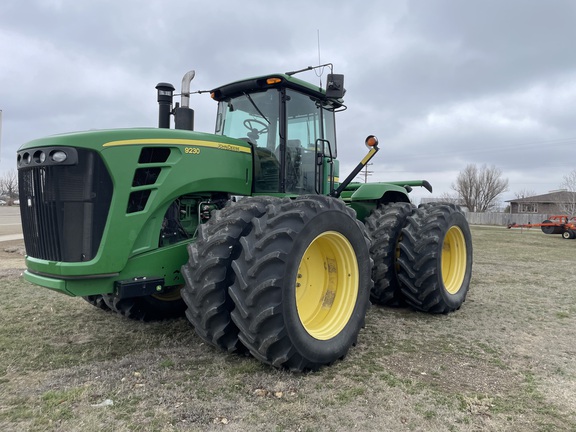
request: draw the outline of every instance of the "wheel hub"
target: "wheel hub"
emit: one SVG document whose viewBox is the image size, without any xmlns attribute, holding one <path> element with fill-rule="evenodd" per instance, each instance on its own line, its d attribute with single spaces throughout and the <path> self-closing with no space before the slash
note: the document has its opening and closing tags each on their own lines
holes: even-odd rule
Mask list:
<svg viewBox="0 0 576 432">
<path fill-rule="evenodd" d="M 296 282 L 296 302 L 299 318 L 306 331 L 315 338 L 321 340 L 327 340 L 339 334 L 349 321 L 354 309 L 358 293 L 359 278 L 358 273 L 358 264 L 354 250 L 352 246 L 345 236 L 335 231 L 328 231 L 321 234 L 314 239 L 303 254 L 298 270 Z"/>
<path fill-rule="evenodd" d="M 459 227 L 453 225 L 447 232 L 443 243 L 441 263 L 442 277 L 447 291 L 451 294 L 457 293 L 460 289 L 464 280 L 466 272 L 466 245 L 464 235 Z"/>
</svg>

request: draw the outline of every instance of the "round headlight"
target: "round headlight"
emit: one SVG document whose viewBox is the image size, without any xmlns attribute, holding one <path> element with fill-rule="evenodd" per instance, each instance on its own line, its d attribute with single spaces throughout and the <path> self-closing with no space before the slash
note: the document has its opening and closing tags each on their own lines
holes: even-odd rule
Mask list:
<svg viewBox="0 0 576 432">
<path fill-rule="evenodd" d="M 46 159 L 46 154 L 42 151 L 39 150 L 34 153 L 34 161 L 37 163 L 43 163 Z"/>
<path fill-rule="evenodd" d="M 58 150 L 54 151 L 50 155 L 52 160 L 53 161 L 58 163 L 63 162 L 67 159 L 67 155 L 64 151 Z"/>
<path fill-rule="evenodd" d="M 23 156 L 23 160 L 25 164 L 29 164 L 31 161 L 31 154 L 27 153 L 24 153 Z"/>
</svg>

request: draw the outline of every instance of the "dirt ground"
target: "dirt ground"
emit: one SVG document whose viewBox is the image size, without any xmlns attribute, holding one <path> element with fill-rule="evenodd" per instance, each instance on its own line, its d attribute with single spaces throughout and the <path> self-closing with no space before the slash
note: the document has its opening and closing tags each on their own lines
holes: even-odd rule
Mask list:
<svg viewBox="0 0 576 432">
<path fill-rule="evenodd" d="M 21 237 L 22 231 L 20 220 L 19 208 L 14 206 L 0 206 L 0 268 L 5 270 L 10 269 L 10 274 L 19 274 L 19 270 L 25 269 L 24 260 L 24 243 Z"/>
<path fill-rule="evenodd" d="M 12 240 L 10 241 L 6 241 L 0 242 L 0 269 L 6 270 L 8 269 L 17 270 L 21 270 L 25 269 L 24 256 L 25 253 L 24 242 L 23 240 Z"/>
</svg>

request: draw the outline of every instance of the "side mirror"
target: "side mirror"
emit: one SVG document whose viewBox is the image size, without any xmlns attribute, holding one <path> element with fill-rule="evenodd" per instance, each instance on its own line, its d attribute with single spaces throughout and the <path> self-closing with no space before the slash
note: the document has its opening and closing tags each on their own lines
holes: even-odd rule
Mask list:
<svg viewBox="0 0 576 432">
<path fill-rule="evenodd" d="M 344 87 L 344 74 L 327 74 L 326 95 L 327 98 L 339 99 L 343 98 L 346 91 Z"/>
</svg>

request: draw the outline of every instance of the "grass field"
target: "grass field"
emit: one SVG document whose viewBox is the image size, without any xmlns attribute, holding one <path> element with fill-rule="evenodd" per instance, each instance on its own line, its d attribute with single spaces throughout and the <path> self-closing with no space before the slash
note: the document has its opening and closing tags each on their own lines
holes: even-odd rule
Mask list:
<svg viewBox="0 0 576 432">
<path fill-rule="evenodd" d="M 532 231 L 509 230 L 491 227 L 472 227 L 474 246 L 473 284 L 463 308 L 450 315 L 434 316 L 403 309 L 371 307 L 358 344 L 343 361 L 312 374 L 294 374 L 265 366 L 252 358 L 226 354 L 201 343 L 185 319 L 156 323 L 133 322 L 94 308 L 82 299 L 66 297 L 24 282 L 12 265 L 0 268 L 1 317 L 0 336 L 0 431 L 178 431 L 211 430 L 234 431 L 256 430 L 279 431 L 387 430 L 395 431 L 576 431 L 576 241 Z"/>
</svg>

